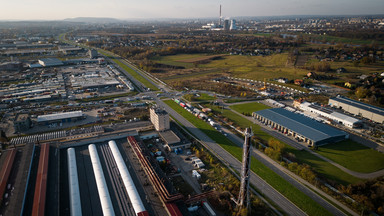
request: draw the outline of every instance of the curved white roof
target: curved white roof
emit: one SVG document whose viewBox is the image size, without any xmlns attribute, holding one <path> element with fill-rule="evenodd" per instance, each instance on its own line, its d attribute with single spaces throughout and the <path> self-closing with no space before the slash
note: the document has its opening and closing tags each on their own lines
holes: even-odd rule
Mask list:
<svg viewBox="0 0 384 216">
<path fill-rule="evenodd" d="M 138 192 L 124 161 L 118 148 L 115 141 L 111 140 L 108 144 L 111 149 L 123 181 L 126 190 L 131 201 L 133 207 L 136 214 L 146 211 L 144 206 L 138 193 Z"/>
<path fill-rule="evenodd" d="M 96 181 L 98 191 L 101 204 L 103 213 L 104 216 L 113 216 L 115 215 L 113 207 L 108 189 L 104 175 L 100 161 L 97 151 L 96 146 L 92 144 L 88 146 L 88 147 L 91 159 Z"/>
<path fill-rule="evenodd" d="M 77 168 L 76 158 L 75 155 L 75 151 L 72 147 L 67 150 L 68 160 L 68 172 L 70 196 L 70 210 L 71 216 L 81 216 L 82 214 L 81 204 L 79 186 Z"/>
</svg>

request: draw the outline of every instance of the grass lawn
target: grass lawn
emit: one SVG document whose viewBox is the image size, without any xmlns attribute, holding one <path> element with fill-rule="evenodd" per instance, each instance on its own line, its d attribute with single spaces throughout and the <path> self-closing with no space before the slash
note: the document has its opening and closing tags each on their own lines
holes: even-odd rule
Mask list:
<svg viewBox="0 0 384 216">
<path fill-rule="evenodd" d="M 200 65 L 201 67 L 205 68 L 216 68 L 220 71 L 226 71 L 231 72 L 232 76 L 257 80 L 263 80 L 263 78 L 268 78 L 266 79 L 281 77 L 285 77 L 289 79 L 293 79 L 303 77 L 307 72 L 307 70 L 300 69 L 291 67 L 286 67 L 286 63 L 288 58 L 288 54 L 275 54 L 268 56 L 248 56 L 232 55 L 223 57 L 220 59 L 209 62 L 209 63 Z"/>
<path fill-rule="evenodd" d="M 331 215 L 328 211 L 321 206 L 296 188 L 282 178 L 259 161 L 252 157 L 251 164 L 251 169 L 258 175 L 270 184 L 274 188 L 281 193 L 295 204 L 301 209 L 309 215 Z M 202 131 L 208 136 L 219 144 L 223 148 L 239 160 L 242 161 L 242 148 L 238 147 L 219 132 L 215 130 L 207 123 L 197 118 L 185 110 L 174 102 L 170 100 L 165 100 L 164 102 L 177 112 L 186 118 L 190 122 L 197 127 Z"/>
<path fill-rule="evenodd" d="M 381 153 L 351 140 L 346 140 L 341 142 L 327 145 L 319 147 L 318 153 L 349 169 L 357 172 L 368 173 L 384 169 L 384 154 Z"/>
<path fill-rule="evenodd" d="M 196 77 L 200 77 L 203 75 L 214 74 L 228 72 L 235 77 L 247 78 L 256 80 L 260 80 L 280 77 L 285 77 L 289 79 L 294 79 L 303 77 L 309 71 L 292 67 L 287 67 L 286 65 L 288 54 L 284 53 L 285 54 L 276 54 L 268 56 L 249 56 L 231 55 L 223 56 L 218 59 L 209 61 L 208 63 L 195 65 L 189 62 L 195 59 L 203 58 L 207 54 L 182 54 L 158 57 L 153 58 L 152 60 L 158 63 L 166 64 L 176 66 L 182 66 L 188 69 L 197 67 L 203 74 L 197 71 L 191 74 L 188 74 L 188 78 Z M 177 80 L 183 77 L 183 73 L 179 73 L 178 75 L 171 74 L 171 79 L 167 77 L 167 80 Z"/>
<path fill-rule="evenodd" d="M 303 150 L 299 150 L 295 149 L 287 144 L 285 144 L 285 152 L 289 152 L 294 154 L 298 162 L 310 165 L 315 171 L 321 175 L 321 176 L 334 181 L 343 185 L 354 184 L 362 181 L 362 179 L 360 179 L 346 173 L 338 168 L 316 156 L 307 151 Z"/>
<path fill-rule="evenodd" d="M 194 66 L 194 65 L 190 60 L 196 59 L 207 56 L 209 55 L 205 54 L 176 54 L 178 55 L 173 55 L 157 57 L 152 58 L 155 62 L 168 65 L 177 66 L 181 66 L 187 68 L 193 68 Z"/>
<path fill-rule="evenodd" d="M 249 102 L 251 103 L 246 103 L 234 105 L 231 105 L 230 108 L 240 113 L 250 113 L 255 112 L 257 111 L 272 108 L 268 106 L 261 103 L 255 102 Z"/>
</svg>

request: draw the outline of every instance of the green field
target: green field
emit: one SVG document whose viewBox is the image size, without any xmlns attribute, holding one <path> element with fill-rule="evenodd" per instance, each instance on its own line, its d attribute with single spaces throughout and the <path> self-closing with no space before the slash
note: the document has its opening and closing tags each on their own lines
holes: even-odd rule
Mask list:
<svg viewBox="0 0 384 216">
<path fill-rule="evenodd" d="M 247 78 L 256 80 L 260 80 L 280 77 L 285 77 L 289 79 L 293 79 L 300 78 L 308 72 L 307 70 L 290 67 L 286 67 L 288 54 L 275 54 L 273 55 L 264 57 L 262 56 L 249 56 L 231 55 L 223 56 L 219 59 L 210 61 L 204 64 L 198 64 L 197 68 L 201 71 L 206 71 L 210 74 L 229 72 L 235 77 Z M 182 61 L 192 60 L 205 55 L 200 54 L 180 54 L 176 55 L 164 56 L 154 58 L 154 61 L 159 63 L 177 66 L 183 66 L 187 68 L 197 67 L 194 64 Z M 195 74 L 197 78 L 202 75 L 198 72 L 194 72 L 187 77 L 193 77 Z M 173 80 L 177 80 L 179 76 L 172 75 Z M 179 78 L 183 77 L 181 73 Z M 203 74 L 207 76 L 207 73 Z"/>
<path fill-rule="evenodd" d="M 170 65 L 175 66 L 179 66 L 187 68 L 191 68 L 194 67 L 194 64 L 190 62 L 184 62 L 190 60 L 191 60 L 202 57 L 208 56 L 210 55 L 204 54 L 180 54 L 176 55 L 171 55 L 167 56 L 157 57 L 152 58 L 152 60 L 158 63 Z"/>
<path fill-rule="evenodd" d="M 357 172 L 368 173 L 374 172 L 379 170 L 384 169 L 384 154 L 360 144 L 355 142 L 351 140 L 346 140 L 341 142 L 327 145 L 320 147 L 317 152 L 318 153 L 345 167 L 346 168 Z"/>
<path fill-rule="evenodd" d="M 331 215 L 328 211 L 321 206 L 296 188 L 286 181 L 281 177 L 253 157 L 252 156 L 251 165 L 251 169 L 258 175 L 266 181 L 273 187 L 281 193 L 295 204 L 301 209 L 309 215 Z M 207 123 L 197 118 L 171 100 L 163 101 L 194 125 L 219 144 L 223 148 L 230 153 L 239 160 L 241 161 L 242 155 L 242 149 L 234 144 L 223 135 L 219 132 L 215 130 Z"/>
<path fill-rule="evenodd" d="M 283 151 L 289 152 L 295 155 L 296 159 L 299 163 L 307 164 L 312 167 L 315 171 L 317 173 L 323 177 L 328 178 L 326 179 L 332 180 L 340 184 L 346 185 L 353 184 L 357 183 L 362 181 L 362 179 L 357 178 L 347 173 L 346 173 L 335 166 L 326 161 L 323 160 L 307 151 L 303 150 L 298 150 L 292 147 L 287 144 L 285 144 L 285 150 Z"/>
<path fill-rule="evenodd" d="M 251 103 L 246 103 L 234 105 L 231 105 L 230 108 L 240 113 L 250 113 L 255 112 L 257 111 L 272 108 L 268 106 L 261 103 L 255 102 L 249 102 Z"/>
</svg>

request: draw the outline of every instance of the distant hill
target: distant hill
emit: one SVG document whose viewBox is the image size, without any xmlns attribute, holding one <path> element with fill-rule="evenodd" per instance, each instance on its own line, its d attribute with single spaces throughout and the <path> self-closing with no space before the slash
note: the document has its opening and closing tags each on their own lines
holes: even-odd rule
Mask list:
<svg viewBox="0 0 384 216">
<path fill-rule="evenodd" d="M 70 18 L 64 19 L 64 21 L 75 22 L 93 23 L 117 23 L 122 22 L 121 20 L 113 18 L 94 17 L 78 17 L 76 18 Z"/>
</svg>

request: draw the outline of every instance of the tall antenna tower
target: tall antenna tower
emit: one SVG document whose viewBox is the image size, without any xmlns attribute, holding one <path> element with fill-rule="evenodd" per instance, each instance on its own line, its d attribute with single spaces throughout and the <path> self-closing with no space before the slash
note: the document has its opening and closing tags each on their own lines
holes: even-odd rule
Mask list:
<svg viewBox="0 0 384 216">
<path fill-rule="evenodd" d="M 243 208 L 243 207 L 247 208 L 250 207 L 249 202 L 250 204 L 249 189 L 250 168 L 250 162 L 251 142 L 251 138 L 253 135 L 251 128 L 246 128 L 245 133 L 245 139 L 243 147 L 243 156 L 242 163 L 241 178 L 240 193 L 239 191 L 238 205 L 239 209 Z"/>
</svg>

